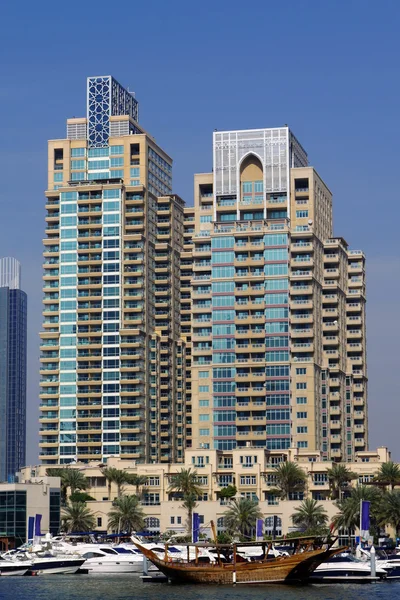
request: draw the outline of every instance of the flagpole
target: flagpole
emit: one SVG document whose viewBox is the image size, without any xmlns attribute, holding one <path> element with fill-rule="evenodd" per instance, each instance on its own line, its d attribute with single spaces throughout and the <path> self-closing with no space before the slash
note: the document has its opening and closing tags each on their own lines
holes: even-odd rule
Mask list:
<svg viewBox="0 0 400 600">
<path fill-rule="evenodd" d="M 361 543 L 362 519 L 362 510 L 363 502 L 364 501 L 360 500 L 360 522 L 359 539 L 359 544 L 360 548 L 362 547 Z"/>
</svg>

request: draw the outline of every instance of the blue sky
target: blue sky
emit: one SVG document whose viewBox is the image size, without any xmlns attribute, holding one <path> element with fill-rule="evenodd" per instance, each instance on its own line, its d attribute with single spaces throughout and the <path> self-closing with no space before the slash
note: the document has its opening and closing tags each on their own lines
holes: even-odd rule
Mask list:
<svg viewBox="0 0 400 600">
<path fill-rule="evenodd" d="M 308 152 L 312 164 L 334 193 L 334 234 L 345 237 L 353 248 L 361 248 L 367 253 L 370 448 L 389 444 L 395 458 L 400 460 L 398 425 L 400 421 L 399 336 L 400 259 L 397 226 L 400 216 L 397 178 L 399 154 L 399 46 L 400 4 L 394 1 L 338 0 L 333 2 L 289 0 L 279 3 L 267 0 L 245 3 L 234 0 L 191 2 L 179 1 L 138 3 L 121 0 L 115 5 L 103 2 L 23 2 L 5 2 L 0 9 L 0 112 L 2 120 L 0 134 L 0 256 L 14 255 L 22 262 L 24 286 L 29 298 L 28 462 L 37 463 L 38 397 L 38 335 L 41 325 L 41 263 L 47 159 L 47 139 L 65 137 L 65 118 L 85 115 L 85 84 L 88 75 L 112 74 L 124 85 L 135 91 L 140 104 L 140 121 L 174 159 L 174 190 L 192 205 L 193 173 L 211 170 L 212 130 L 266 127 L 288 124 Z"/>
</svg>

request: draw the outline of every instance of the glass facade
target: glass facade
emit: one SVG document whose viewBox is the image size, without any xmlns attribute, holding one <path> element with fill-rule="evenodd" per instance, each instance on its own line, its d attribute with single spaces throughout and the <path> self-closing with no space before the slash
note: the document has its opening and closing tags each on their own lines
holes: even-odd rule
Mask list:
<svg viewBox="0 0 400 600">
<path fill-rule="evenodd" d="M 27 507 L 27 491 L 0 491 L 0 536 L 7 537 L 14 537 L 17 547 L 26 541 Z"/>
<path fill-rule="evenodd" d="M 15 474 L 25 463 L 26 427 L 26 346 L 27 324 L 27 297 L 24 291 L 1 286 L 0 291 L 0 481 L 13 481 Z"/>
</svg>

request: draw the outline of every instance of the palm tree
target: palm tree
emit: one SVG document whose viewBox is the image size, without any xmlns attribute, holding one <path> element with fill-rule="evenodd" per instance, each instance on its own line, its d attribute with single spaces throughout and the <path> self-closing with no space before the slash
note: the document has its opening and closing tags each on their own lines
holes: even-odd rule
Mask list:
<svg viewBox="0 0 400 600">
<path fill-rule="evenodd" d="M 195 507 L 197 498 L 203 494 L 203 490 L 198 483 L 198 475 L 196 471 L 192 471 L 191 468 L 186 469 L 182 468 L 177 474 L 173 475 L 170 482 L 169 493 L 176 491 L 182 494 L 184 503 L 183 506 L 187 511 L 188 517 L 188 532 L 192 534 L 192 522 L 193 510 Z"/>
<path fill-rule="evenodd" d="M 231 533 L 239 531 L 243 535 L 250 536 L 251 530 L 255 528 L 257 519 L 264 517 L 256 501 L 248 498 L 240 497 L 242 498 L 234 498 L 231 503 L 229 508 L 224 515 L 224 523 L 227 530 Z"/>
<path fill-rule="evenodd" d="M 48 468 L 46 471 L 46 475 L 54 477 L 60 477 L 61 481 L 60 486 L 62 503 L 66 505 L 68 488 L 71 488 L 71 496 L 78 490 L 86 490 L 88 486 L 87 478 L 77 469 L 65 467 L 63 468 Z"/>
<path fill-rule="evenodd" d="M 379 469 L 374 479 L 374 482 L 386 486 L 388 486 L 391 491 L 395 486 L 400 484 L 400 466 L 392 461 L 387 462 L 382 464 Z"/>
<path fill-rule="evenodd" d="M 318 505 L 317 500 L 313 499 L 305 499 L 300 506 L 296 508 L 294 513 L 291 516 L 293 523 L 304 531 L 312 529 L 314 530 L 326 525 L 328 520 L 328 516 L 322 504 Z"/>
<path fill-rule="evenodd" d="M 72 502 L 64 507 L 62 513 L 62 519 L 64 527 L 68 533 L 75 531 L 82 531 L 86 532 L 94 529 L 96 525 L 95 517 L 85 503 L 79 502 Z"/>
<path fill-rule="evenodd" d="M 144 517 L 145 516 L 140 504 L 139 498 L 135 495 L 124 495 L 116 499 L 111 510 L 108 514 L 108 527 L 113 530 L 122 531 L 127 531 L 130 533 L 135 530 L 139 530 L 143 528 L 145 524 Z"/>
<path fill-rule="evenodd" d="M 349 482 L 358 477 L 357 474 L 352 472 L 343 464 L 334 463 L 331 469 L 328 469 L 327 474 L 329 482 L 331 489 L 331 498 L 335 500 L 340 499 L 342 490 L 346 487 Z"/>
<path fill-rule="evenodd" d="M 114 467 L 106 467 L 101 470 L 106 479 L 108 484 L 108 497 L 111 501 L 111 488 L 113 482 L 117 485 L 117 496 L 118 498 L 122 495 L 123 487 L 129 480 L 129 474 L 124 470 L 120 470 Z"/>
<path fill-rule="evenodd" d="M 140 487 L 146 485 L 148 481 L 148 477 L 144 475 L 132 474 L 127 474 L 128 478 L 127 484 L 128 483 L 131 485 L 135 486 L 136 490 L 136 494 L 139 498 L 140 494 Z"/>
<path fill-rule="evenodd" d="M 381 526 L 390 525 L 395 529 L 397 539 L 400 527 L 400 491 L 397 490 L 395 491 L 392 490 L 387 492 L 383 496 L 382 501 L 378 509 L 378 521 Z"/>
<path fill-rule="evenodd" d="M 62 478 L 64 485 L 71 490 L 71 494 L 78 490 L 86 490 L 88 487 L 88 482 L 86 476 L 77 469 L 71 468 L 66 468 L 63 473 Z"/>
<path fill-rule="evenodd" d="M 290 494 L 298 492 L 304 492 L 306 485 L 306 476 L 303 470 L 296 463 L 290 462 L 283 462 L 275 468 L 276 489 L 271 489 L 270 493 L 278 496 L 282 499 L 285 500 L 289 499 Z"/>
<path fill-rule="evenodd" d="M 340 512 L 332 518 L 332 524 L 335 530 L 343 529 L 348 531 L 350 541 L 350 535 L 352 530 L 359 526 L 360 516 L 360 509 L 361 501 L 367 501 L 371 502 L 371 510 L 370 512 L 372 520 L 376 520 L 382 498 L 380 491 L 372 487 L 360 485 L 352 489 L 351 494 L 349 497 L 337 502 L 336 504 L 340 510 Z"/>
</svg>

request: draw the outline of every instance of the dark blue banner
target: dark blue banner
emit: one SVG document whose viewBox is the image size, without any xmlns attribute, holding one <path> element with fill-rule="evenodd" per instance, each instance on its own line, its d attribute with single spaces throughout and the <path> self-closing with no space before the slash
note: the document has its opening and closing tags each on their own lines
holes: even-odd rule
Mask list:
<svg viewBox="0 0 400 600">
<path fill-rule="evenodd" d="M 36 514 L 35 519 L 35 536 L 41 536 L 41 523 L 42 515 L 40 514 Z"/>
<path fill-rule="evenodd" d="M 362 501 L 361 506 L 361 531 L 369 531 L 370 525 L 370 502 L 368 501 Z"/>
<path fill-rule="evenodd" d="M 29 517 L 28 520 L 28 540 L 32 540 L 33 539 L 34 531 L 34 526 L 35 518 L 33 517 Z"/>
<path fill-rule="evenodd" d="M 193 513 L 192 526 L 192 542 L 195 543 L 199 541 L 200 523 L 200 518 L 198 513 Z"/>
</svg>

